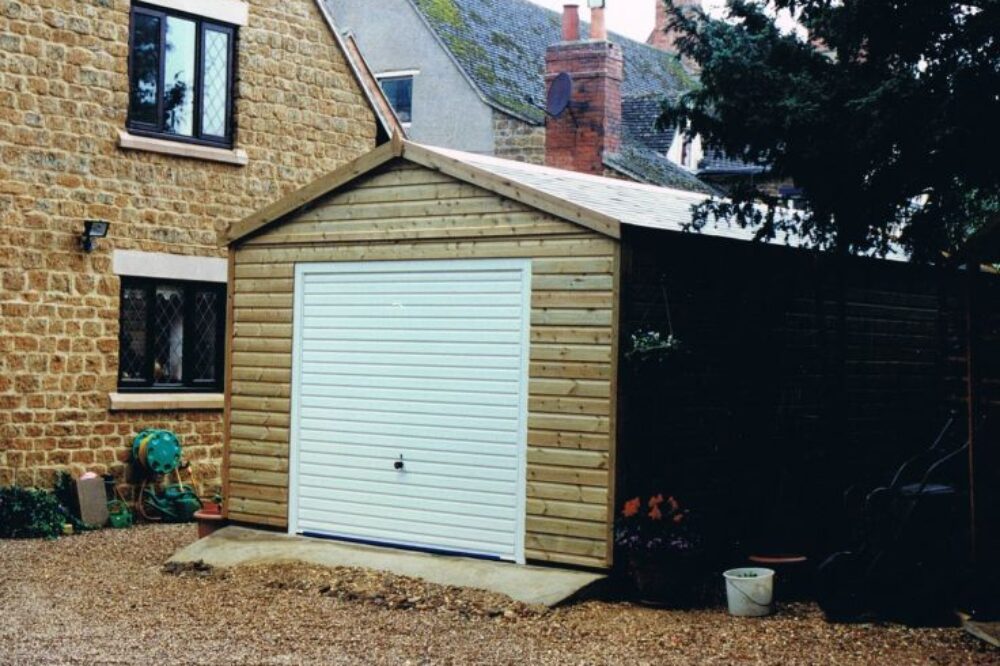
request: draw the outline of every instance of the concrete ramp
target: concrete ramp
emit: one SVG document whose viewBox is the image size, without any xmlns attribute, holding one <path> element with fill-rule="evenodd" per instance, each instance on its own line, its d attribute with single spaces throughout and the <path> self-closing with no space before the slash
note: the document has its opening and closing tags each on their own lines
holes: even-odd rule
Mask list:
<svg viewBox="0 0 1000 666">
<path fill-rule="evenodd" d="M 567 600 L 606 577 L 596 573 L 424 553 L 282 534 L 233 526 L 229 526 L 180 550 L 169 559 L 171 563 L 189 563 L 201 561 L 214 567 L 227 568 L 247 564 L 264 564 L 288 562 L 301 562 L 322 566 L 368 568 L 419 579 L 436 584 L 480 589 L 505 595 L 517 601 L 552 607 Z"/>
</svg>

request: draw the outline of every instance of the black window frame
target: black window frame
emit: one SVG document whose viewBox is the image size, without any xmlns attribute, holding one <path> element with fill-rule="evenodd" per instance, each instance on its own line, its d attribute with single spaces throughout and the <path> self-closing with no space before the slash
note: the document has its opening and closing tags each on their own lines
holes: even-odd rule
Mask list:
<svg viewBox="0 0 1000 666">
<path fill-rule="evenodd" d="M 236 26 L 183 12 L 148 5 L 135 1 L 131 6 L 128 50 L 129 94 L 126 126 L 129 132 L 136 135 L 191 144 L 231 149 L 235 146 L 236 124 L 237 41 L 239 32 Z M 168 16 L 195 22 L 196 27 L 194 100 L 193 107 L 192 136 L 184 136 L 167 132 L 163 129 L 165 122 L 163 100 L 166 60 L 165 55 L 166 25 Z M 136 14 L 158 17 L 160 24 L 160 41 L 158 62 L 156 123 L 147 123 L 133 119 L 132 92 L 135 53 L 134 49 L 135 19 Z M 202 132 L 202 124 L 205 33 L 210 30 L 228 34 L 228 99 L 225 124 L 225 137 L 206 135 Z"/>
<path fill-rule="evenodd" d="M 227 285 L 222 283 L 126 276 L 120 278 L 119 323 L 119 347 L 118 392 L 182 393 L 219 393 L 224 392 L 227 318 Z M 153 341 L 155 309 L 155 294 L 158 287 L 182 288 L 184 294 L 184 338 L 182 352 L 182 376 L 184 380 L 180 383 L 157 383 L 154 376 L 155 352 Z M 194 321 L 195 300 L 193 296 L 195 291 L 211 291 L 217 294 L 216 317 L 216 354 L 214 370 L 215 379 L 211 381 L 194 381 L 187 379 L 193 376 L 194 348 L 197 341 L 188 332 L 188 322 Z M 147 303 L 146 324 L 145 366 L 149 378 L 139 380 L 123 378 L 122 351 L 125 347 L 125 327 L 122 319 L 126 288 L 145 290 Z"/>
</svg>

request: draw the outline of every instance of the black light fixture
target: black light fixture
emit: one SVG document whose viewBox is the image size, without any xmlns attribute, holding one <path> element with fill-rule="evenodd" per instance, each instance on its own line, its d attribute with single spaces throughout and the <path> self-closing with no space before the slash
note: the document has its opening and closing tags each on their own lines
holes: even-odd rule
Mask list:
<svg viewBox="0 0 1000 666">
<path fill-rule="evenodd" d="M 104 238 L 107 236 L 109 228 L 109 222 L 97 220 L 86 220 L 84 224 L 84 230 L 80 238 L 80 244 L 82 249 L 87 253 L 92 252 L 95 246 L 95 239 Z"/>
</svg>

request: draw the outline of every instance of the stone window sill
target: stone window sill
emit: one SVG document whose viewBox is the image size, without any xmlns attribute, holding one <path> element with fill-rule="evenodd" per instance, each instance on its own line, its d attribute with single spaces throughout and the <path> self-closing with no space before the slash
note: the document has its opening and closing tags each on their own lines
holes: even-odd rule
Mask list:
<svg viewBox="0 0 1000 666">
<path fill-rule="evenodd" d="M 225 398 L 223 393 L 109 393 L 109 411 L 176 411 L 199 410 L 222 411 L 225 405 Z"/>
<path fill-rule="evenodd" d="M 218 162 L 240 166 L 248 164 L 248 154 L 242 149 L 226 149 L 133 135 L 126 131 L 119 130 L 119 145 L 120 149 L 143 151 L 201 160 Z"/>
</svg>

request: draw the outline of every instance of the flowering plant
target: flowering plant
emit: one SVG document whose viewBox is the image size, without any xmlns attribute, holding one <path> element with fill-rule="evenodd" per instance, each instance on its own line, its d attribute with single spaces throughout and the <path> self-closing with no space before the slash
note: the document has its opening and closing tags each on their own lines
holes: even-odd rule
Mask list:
<svg viewBox="0 0 1000 666">
<path fill-rule="evenodd" d="M 665 497 L 661 493 L 650 496 L 647 501 L 639 495 L 625 502 L 621 512 L 616 521 L 615 532 L 615 545 L 629 552 L 664 553 L 688 553 L 696 551 L 700 546 L 700 540 L 689 526 L 689 511 L 683 508 L 673 496 Z"/>
<path fill-rule="evenodd" d="M 665 335 L 655 329 L 644 329 L 633 332 L 630 336 L 630 345 L 624 356 L 629 359 L 662 361 L 664 357 L 682 350 L 683 346 L 679 339 L 671 333 Z"/>
</svg>

